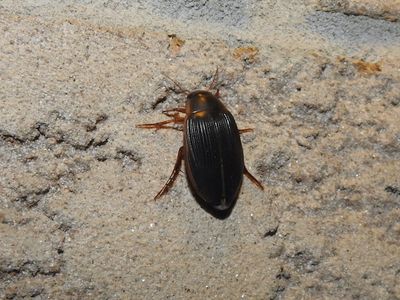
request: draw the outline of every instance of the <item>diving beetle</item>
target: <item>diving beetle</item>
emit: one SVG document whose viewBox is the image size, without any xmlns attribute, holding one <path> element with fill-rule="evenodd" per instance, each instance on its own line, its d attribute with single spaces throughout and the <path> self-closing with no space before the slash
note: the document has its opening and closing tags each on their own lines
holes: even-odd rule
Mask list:
<svg viewBox="0 0 400 300">
<path fill-rule="evenodd" d="M 177 82 L 166 76 L 178 86 L 179 90 L 187 95 L 185 107 L 172 108 L 162 112 L 171 119 L 161 122 L 135 125 L 139 128 L 155 129 L 170 128 L 175 129 L 177 128 L 166 124 L 178 124 L 183 125 L 183 145 L 179 148 L 174 168 L 167 182 L 153 199 L 157 199 L 164 195 L 171 188 L 181 169 L 182 160 L 184 160 L 186 173 L 190 188 L 198 204 L 215 217 L 223 219 L 229 216 L 236 202 L 241 187 L 244 174 L 263 191 L 263 185 L 247 170 L 244 161 L 243 149 L 240 138 L 241 133 L 252 131 L 252 129 L 238 129 L 234 118 L 221 101 L 218 88 L 215 94 L 209 92 L 216 87 L 218 75 L 218 68 L 208 90 L 198 90 L 190 92 L 182 88 Z"/>
</svg>

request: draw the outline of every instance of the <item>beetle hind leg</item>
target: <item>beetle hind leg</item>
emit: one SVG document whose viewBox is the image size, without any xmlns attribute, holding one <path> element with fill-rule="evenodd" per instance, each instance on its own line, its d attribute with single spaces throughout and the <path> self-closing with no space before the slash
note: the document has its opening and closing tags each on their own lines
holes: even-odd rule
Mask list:
<svg viewBox="0 0 400 300">
<path fill-rule="evenodd" d="M 239 129 L 239 134 L 251 132 L 255 131 L 254 130 L 253 128 L 245 128 L 243 129 Z"/>
<path fill-rule="evenodd" d="M 173 170 L 168 180 L 163 187 L 157 194 L 154 198 L 154 200 L 156 200 L 162 196 L 167 193 L 174 183 L 180 171 L 183 158 L 183 145 L 178 151 L 177 159 Z"/>
<path fill-rule="evenodd" d="M 262 190 L 264 190 L 264 188 L 262 184 L 248 171 L 246 167 L 244 167 L 244 175 L 250 179 L 256 186 Z"/>
</svg>

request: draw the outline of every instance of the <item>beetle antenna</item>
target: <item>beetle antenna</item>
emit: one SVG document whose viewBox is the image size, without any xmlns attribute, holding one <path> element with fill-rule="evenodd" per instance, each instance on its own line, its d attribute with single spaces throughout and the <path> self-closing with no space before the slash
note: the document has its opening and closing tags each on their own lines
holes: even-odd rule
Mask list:
<svg viewBox="0 0 400 300">
<path fill-rule="evenodd" d="M 218 80 L 219 78 L 219 67 L 217 66 L 216 70 L 213 76 L 213 79 L 208 89 L 211 90 L 215 89 L 219 84 Z"/>
<path fill-rule="evenodd" d="M 186 89 L 182 87 L 180 83 L 173 79 L 163 72 L 161 72 L 161 74 L 172 82 L 173 82 L 176 87 L 178 87 L 178 90 L 175 92 L 180 93 L 189 94 L 189 91 Z"/>
</svg>

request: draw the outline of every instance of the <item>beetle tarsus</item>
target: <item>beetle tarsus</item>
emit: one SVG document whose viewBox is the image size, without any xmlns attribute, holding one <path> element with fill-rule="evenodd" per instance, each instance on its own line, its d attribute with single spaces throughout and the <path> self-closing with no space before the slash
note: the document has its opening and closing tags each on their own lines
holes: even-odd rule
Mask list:
<svg viewBox="0 0 400 300">
<path fill-rule="evenodd" d="M 167 182 L 154 198 L 154 200 L 156 200 L 160 198 L 162 196 L 167 193 L 172 186 L 176 179 L 180 171 L 183 157 L 183 146 L 179 148 L 176 162 L 173 170 Z"/>
<path fill-rule="evenodd" d="M 150 124 L 141 124 L 140 126 L 136 126 L 137 128 L 148 129 L 155 129 L 155 131 L 157 131 L 161 129 L 171 129 L 179 131 L 183 131 L 183 129 L 178 127 L 166 125 Z M 155 126 L 156 125 L 158 126 Z"/>
<path fill-rule="evenodd" d="M 262 184 L 248 171 L 246 167 L 244 167 L 244 173 L 256 186 L 262 190 L 264 190 L 264 188 Z"/>
<path fill-rule="evenodd" d="M 183 124 L 184 120 L 184 117 L 179 116 L 179 113 L 173 113 L 175 114 L 166 115 L 173 118 L 172 119 L 155 123 L 140 124 L 136 125 L 137 128 L 152 129 L 157 129 L 155 130 L 164 129 L 173 129 L 177 130 L 182 131 L 182 130 L 173 126 L 169 126 L 165 124 L 169 124 L 171 123 L 178 124 Z"/>
</svg>

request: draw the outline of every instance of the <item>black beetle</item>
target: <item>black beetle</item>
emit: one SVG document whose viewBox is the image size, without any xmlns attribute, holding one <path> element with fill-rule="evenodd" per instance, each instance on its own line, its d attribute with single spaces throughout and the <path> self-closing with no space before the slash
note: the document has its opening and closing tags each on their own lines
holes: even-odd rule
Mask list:
<svg viewBox="0 0 400 300">
<path fill-rule="evenodd" d="M 140 128 L 152 128 L 156 129 L 167 128 L 177 129 L 176 127 L 165 125 L 170 123 L 183 124 L 183 146 L 179 149 L 175 166 L 167 182 L 155 197 L 157 199 L 166 193 L 173 184 L 179 173 L 182 161 L 184 158 L 187 178 L 192 192 L 200 205 L 207 211 L 217 218 L 223 219 L 229 216 L 236 202 L 241 186 L 244 174 L 263 191 L 261 183 L 249 172 L 245 166 L 242 146 L 240 138 L 240 133 L 251 131 L 253 129 L 245 129 L 239 130 L 233 117 L 220 100 L 219 91 L 214 94 L 205 90 L 198 90 L 189 93 L 174 81 L 181 91 L 188 93 L 185 108 L 176 108 L 163 111 L 164 114 L 172 118 L 168 120 L 156 123 L 136 125 Z M 209 90 L 215 87 L 218 69 L 209 88 Z M 185 113 L 185 117 L 180 115 Z"/>
</svg>

